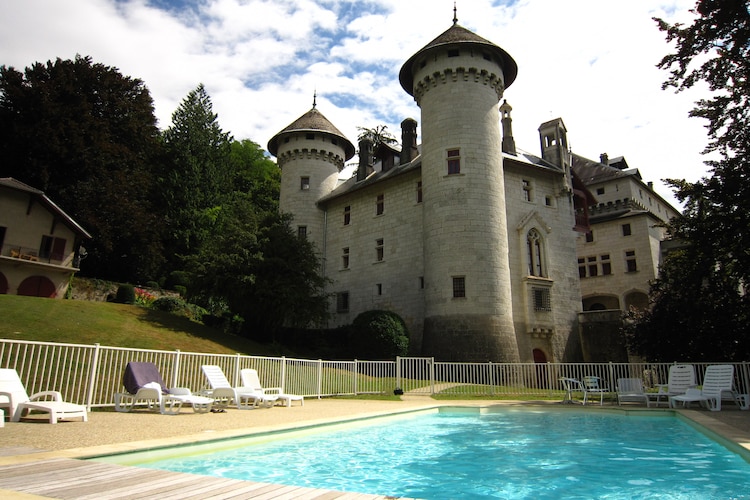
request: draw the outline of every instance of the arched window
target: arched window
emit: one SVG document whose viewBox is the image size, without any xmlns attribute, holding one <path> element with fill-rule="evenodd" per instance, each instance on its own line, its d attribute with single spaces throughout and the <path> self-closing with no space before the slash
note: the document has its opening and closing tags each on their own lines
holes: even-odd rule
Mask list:
<svg viewBox="0 0 750 500">
<path fill-rule="evenodd" d="M 544 277 L 546 275 L 543 258 L 544 258 L 543 245 L 540 233 L 535 229 L 531 229 L 527 235 L 527 251 L 528 271 L 530 276 Z"/>
</svg>

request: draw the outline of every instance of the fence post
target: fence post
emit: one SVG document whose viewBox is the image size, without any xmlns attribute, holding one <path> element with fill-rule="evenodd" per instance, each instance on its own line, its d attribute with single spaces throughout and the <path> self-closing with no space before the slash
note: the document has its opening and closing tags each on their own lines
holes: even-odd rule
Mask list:
<svg viewBox="0 0 750 500">
<path fill-rule="evenodd" d="M 318 376 L 317 387 L 318 399 L 322 398 L 321 397 L 322 389 L 322 359 L 317 359 L 318 365 Z"/>
<path fill-rule="evenodd" d="M 493 369 L 493 363 L 492 361 L 488 361 L 489 372 L 490 376 L 489 380 L 490 386 L 490 394 L 493 395 L 495 394 L 495 373 Z"/>
<path fill-rule="evenodd" d="M 358 393 L 358 361 L 356 358 L 353 360 L 354 372 L 354 379 L 353 383 L 354 395 L 356 396 Z"/>
<path fill-rule="evenodd" d="M 403 387 L 401 383 L 401 357 L 397 355 L 396 360 L 396 377 L 395 386 L 398 388 L 402 388 L 403 390 Z"/>
<path fill-rule="evenodd" d="M 552 363 L 548 361 L 547 362 L 547 373 L 548 393 L 550 400 L 553 396 L 554 386 L 553 382 L 554 378 L 552 370 Z"/>
<path fill-rule="evenodd" d="M 178 348 L 175 352 L 175 359 L 173 365 L 172 378 L 172 382 L 170 387 L 179 387 L 183 386 L 179 382 L 179 370 L 181 358 L 181 352 Z"/>
<path fill-rule="evenodd" d="M 87 399 L 86 404 L 87 412 L 91 412 L 94 387 L 97 379 L 96 375 L 98 370 L 98 363 L 100 344 L 96 343 L 94 346 L 94 352 L 89 380 L 89 386 L 86 398 Z"/>
<path fill-rule="evenodd" d="M 285 380 L 286 382 L 286 357 L 282 355 L 281 362 L 281 381 L 280 385 L 282 393 L 283 392 L 285 392 L 286 385 Z"/>
<path fill-rule="evenodd" d="M 241 386 L 240 381 L 239 383 L 240 377 L 239 378 L 240 373 L 240 365 L 241 355 L 240 353 L 236 353 L 234 365 L 233 383 L 233 387 L 237 387 Z"/>
<path fill-rule="evenodd" d="M 430 377 L 431 393 L 429 394 L 434 395 L 435 393 L 435 383 L 434 362 L 434 357 L 430 357 L 429 360 L 430 373 L 429 374 Z"/>
</svg>

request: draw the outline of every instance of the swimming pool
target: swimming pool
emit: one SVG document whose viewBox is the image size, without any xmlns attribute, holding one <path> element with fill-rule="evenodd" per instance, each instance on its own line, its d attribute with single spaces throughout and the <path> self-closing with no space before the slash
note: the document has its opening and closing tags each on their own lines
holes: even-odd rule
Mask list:
<svg viewBox="0 0 750 500">
<path fill-rule="evenodd" d="M 252 439 L 254 443 L 237 449 L 242 440 L 212 444 L 224 448 L 219 452 L 183 447 L 159 454 L 170 453 L 172 458 L 156 458 L 160 454 L 129 455 L 123 462 L 151 468 L 238 479 L 346 491 L 430 499 L 469 498 L 749 498 L 750 463 L 666 411 L 634 416 L 619 412 L 568 410 L 487 410 L 455 408 L 343 425 L 319 426 L 301 433 L 277 433 Z"/>
</svg>

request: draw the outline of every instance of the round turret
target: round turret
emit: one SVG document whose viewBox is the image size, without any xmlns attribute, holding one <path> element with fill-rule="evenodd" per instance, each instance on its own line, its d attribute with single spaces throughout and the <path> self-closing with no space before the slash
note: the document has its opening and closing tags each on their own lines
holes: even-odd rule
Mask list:
<svg viewBox="0 0 750 500">
<path fill-rule="evenodd" d="M 400 72 L 400 83 L 420 106 L 422 129 L 422 165 L 425 295 L 425 317 L 423 339 L 423 353 L 444 359 L 513 362 L 520 361 L 513 319 L 505 194 L 498 106 L 505 88 L 513 82 L 517 73 L 516 63 L 503 49 L 457 24 L 455 19 L 451 27 L 407 60 Z"/>
<path fill-rule="evenodd" d="M 266 149 L 277 158 L 277 162 L 282 171 L 281 178 L 279 207 L 282 212 L 291 213 L 298 233 L 321 246 L 323 239 L 325 216 L 322 210 L 318 209 L 316 203 L 322 197 L 330 193 L 337 186 L 339 173 L 344 167 L 345 163 L 355 155 L 354 145 L 319 111 L 314 103 L 313 108 L 271 138 Z"/>
</svg>

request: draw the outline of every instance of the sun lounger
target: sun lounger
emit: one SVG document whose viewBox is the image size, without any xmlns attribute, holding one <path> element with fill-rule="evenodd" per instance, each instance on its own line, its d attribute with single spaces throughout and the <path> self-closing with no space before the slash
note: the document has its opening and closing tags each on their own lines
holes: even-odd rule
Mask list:
<svg viewBox="0 0 750 500">
<path fill-rule="evenodd" d="M 192 394 L 188 388 L 168 388 L 157 368 L 152 362 L 128 362 L 123 377 L 123 383 L 127 392 L 116 393 L 114 397 L 116 411 L 123 412 L 129 412 L 138 404 L 146 404 L 146 408 L 165 414 L 173 415 L 179 413 L 183 404 L 190 404 L 196 413 L 204 413 L 210 411 L 214 400 L 207 397 Z"/>
<path fill-rule="evenodd" d="M 281 403 L 290 408 L 292 401 L 298 401 L 302 407 L 304 404 L 304 400 L 303 396 L 294 394 L 288 394 L 284 392 L 282 388 L 278 387 L 267 388 L 263 388 L 260 382 L 258 374 L 255 369 L 242 369 L 240 372 L 242 383 L 244 387 L 249 387 L 262 394 L 276 396 Z"/>
<path fill-rule="evenodd" d="M 617 391 L 618 405 L 620 405 L 624 402 L 645 402 L 648 408 L 650 406 L 650 400 L 647 394 L 644 390 L 642 380 L 639 378 L 619 378 L 617 381 Z"/>
<path fill-rule="evenodd" d="M 274 405 L 279 396 L 275 395 L 267 395 L 260 392 L 251 387 L 232 387 L 219 366 L 215 365 L 203 365 L 202 370 L 208 381 L 211 389 L 205 392 L 217 401 L 225 401 L 227 404 L 232 403 L 239 409 L 247 409 L 256 408 L 260 406 L 270 407 Z"/>
<path fill-rule="evenodd" d="M 85 406 L 64 401 L 61 393 L 57 391 L 43 391 L 28 396 L 24 386 L 16 370 L 12 369 L 0 369 L 0 407 L 7 408 L 12 422 L 19 422 L 24 415 L 35 411 L 49 413 L 49 423 L 55 424 L 60 420 L 80 417 L 85 423 L 87 420 L 87 410 Z"/>
<path fill-rule="evenodd" d="M 669 397 L 670 407 L 675 408 L 677 402 L 682 402 L 682 407 L 688 407 L 691 402 L 698 402 L 712 411 L 720 411 L 721 407 L 722 393 L 728 392 L 733 394 L 734 370 L 734 365 L 711 365 L 707 367 L 704 377 L 702 389 L 692 388 L 688 389 L 685 394 Z M 735 396 L 738 406 L 742 406 Z"/>
</svg>

